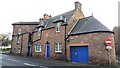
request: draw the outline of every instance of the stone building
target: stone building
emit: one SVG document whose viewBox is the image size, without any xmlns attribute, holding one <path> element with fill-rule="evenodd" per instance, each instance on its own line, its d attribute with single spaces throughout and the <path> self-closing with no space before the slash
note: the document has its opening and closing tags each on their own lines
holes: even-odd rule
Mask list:
<svg viewBox="0 0 120 68">
<path fill-rule="evenodd" d="M 120 26 L 115 26 L 113 30 L 114 34 L 115 43 L 116 51 L 117 56 L 120 56 L 120 51 L 119 53 L 120 47 L 120 41 L 119 43 L 120 37 L 119 38 L 120 32 Z"/>
<path fill-rule="evenodd" d="M 112 64 L 115 64 L 116 57 L 115 52 L 114 39 L 114 35 L 112 31 L 111 31 L 101 23 L 93 16 L 85 17 L 82 11 L 82 7 L 81 9 L 82 4 L 78 2 L 75 2 L 75 9 L 69 11 L 53 17 L 50 15 L 44 14 L 43 18 L 41 18 L 40 17 L 39 22 L 27 22 L 13 23 L 13 33 L 12 50 L 12 54 L 17 55 L 32 57 L 36 57 L 42 59 L 50 59 L 67 60 L 71 62 L 74 62 L 86 64 L 107 64 L 109 63 L 108 56 L 108 52 L 106 48 L 107 45 L 105 43 L 106 38 L 109 37 L 112 41 L 113 42 L 111 46 L 112 46 L 111 54 L 111 58 Z"/>
</svg>

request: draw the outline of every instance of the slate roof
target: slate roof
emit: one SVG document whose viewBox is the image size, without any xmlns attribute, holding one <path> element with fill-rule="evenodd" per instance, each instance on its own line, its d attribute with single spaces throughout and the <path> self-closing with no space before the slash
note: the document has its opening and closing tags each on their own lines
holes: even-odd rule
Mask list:
<svg viewBox="0 0 120 68">
<path fill-rule="evenodd" d="M 46 24 L 46 28 L 55 27 L 53 25 L 54 23 L 53 22 L 58 19 L 61 15 L 65 16 L 67 21 L 69 21 L 70 17 L 72 16 L 75 11 L 76 10 L 73 10 L 69 11 L 65 13 L 55 16 L 45 21 L 48 22 Z"/>
<path fill-rule="evenodd" d="M 39 25 L 39 22 L 15 22 L 17 23 L 13 23 L 12 25 Z"/>
<path fill-rule="evenodd" d="M 52 17 L 51 18 L 44 21 L 44 24 L 40 24 L 36 26 L 36 28 L 32 31 L 34 32 L 38 30 L 36 29 L 44 26 L 45 27 L 41 30 L 51 28 L 56 27 L 53 25 L 55 21 L 59 19 L 61 16 L 65 16 L 67 21 L 67 23 L 73 14 L 74 14 L 75 10 L 76 9 L 69 11 L 59 15 Z M 63 25 L 65 24 L 64 22 Z"/>
<path fill-rule="evenodd" d="M 46 21 L 36 26 L 36 28 L 45 27 L 45 26 L 47 22 Z"/>
<path fill-rule="evenodd" d="M 72 35 L 81 34 L 95 32 L 109 32 L 114 33 L 111 31 L 100 22 L 95 18 L 92 16 L 90 16 L 85 18 L 79 19 L 76 23 L 76 24 L 68 35 Z"/>
</svg>

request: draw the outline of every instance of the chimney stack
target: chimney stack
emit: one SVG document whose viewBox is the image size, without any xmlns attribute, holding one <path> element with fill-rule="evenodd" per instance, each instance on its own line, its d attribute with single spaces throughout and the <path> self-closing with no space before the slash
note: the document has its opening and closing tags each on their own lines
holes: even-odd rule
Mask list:
<svg viewBox="0 0 120 68">
<path fill-rule="evenodd" d="M 82 10 L 81 9 L 82 4 L 79 2 L 77 0 L 75 3 L 75 10 L 78 9 Z"/>
<path fill-rule="evenodd" d="M 45 14 L 43 16 L 44 20 L 51 18 L 51 15 Z"/>
</svg>

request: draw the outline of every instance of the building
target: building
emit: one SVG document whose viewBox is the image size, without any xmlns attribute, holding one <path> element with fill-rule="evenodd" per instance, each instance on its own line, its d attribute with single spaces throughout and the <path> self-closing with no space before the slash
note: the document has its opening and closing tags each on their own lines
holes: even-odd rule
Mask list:
<svg viewBox="0 0 120 68">
<path fill-rule="evenodd" d="M 119 53 L 120 48 L 120 44 L 119 40 L 120 40 L 119 36 L 120 32 L 120 27 L 119 26 L 115 26 L 113 30 L 114 34 L 115 44 L 116 48 L 116 52 L 117 56 L 120 56 L 120 51 Z"/>
<path fill-rule="evenodd" d="M 105 43 L 106 38 L 109 37 L 112 41 L 113 42 L 111 46 L 112 46 L 111 55 L 111 60 L 112 64 L 115 64 L 116 57 L 115 52 L 114 39 L 114 35 L 112 31 L 111 31 L 97 20 L 93 15 L 88 17 L 85 17 L 81 9 L 82 4 L 78 2 L 75 2 L 75 9 L 53 17 L 50 15 L 44 14 L 43 18 L 41 18 L 40 17 L 39 22 L 25 22 L 13 23 L 13 35 L 12 50 L 12 54 L 17 55 L 19 55 L 31 57 L 35 57 L 43 59 L 49 59 L 68 60 L 74 62 L 86 64 L 99 64 L 103 65 L 105 64 L 109 64 L 109 59 L 108 52 L 106 48 L 107 45 Z"/>
<path fill-rule="evenodd" d="M 12 47 L 11 45 L 12 49 L 12 53 L 14 54 L 21 55 L 20 51 L 24 53 L 25 56 L 27 56 L 27 51 L 26 48 L 29 48 L 27 47 L 28 43 L 28 39 L 29 33 L 30 32 L 40 23 L 38 22 L 19 22 L 11 24 L 13 25 L 13 29 L 12 42 Z M 26 51 L 24 51 L 22 50 L 26 50 Z M 23 55 L 23 54 L 22 53 L 22 55 Z"/>
</svg>

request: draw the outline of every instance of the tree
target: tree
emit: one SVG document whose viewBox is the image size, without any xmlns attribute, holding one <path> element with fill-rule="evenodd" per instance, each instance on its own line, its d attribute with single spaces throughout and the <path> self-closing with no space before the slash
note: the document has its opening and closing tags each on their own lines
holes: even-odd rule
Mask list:
<svg viewBox="0 0 120 68">
<path fill-rule="evenodd" d="M 1 48 L 1 50 L 3 45 L 5 49 L 5 46 L 9 46 L 7 45 L 11 44 L 11 40 L 10 40 L 8 35 L 2 34 L 0 34 L 0 38 Z"/>
<path fill-rule="evenodd" d="M 4 40 L 5 36 L 1 34 L 0 35 L 0 45 L 2 50 L 2 44 Z"/>
</svg>

